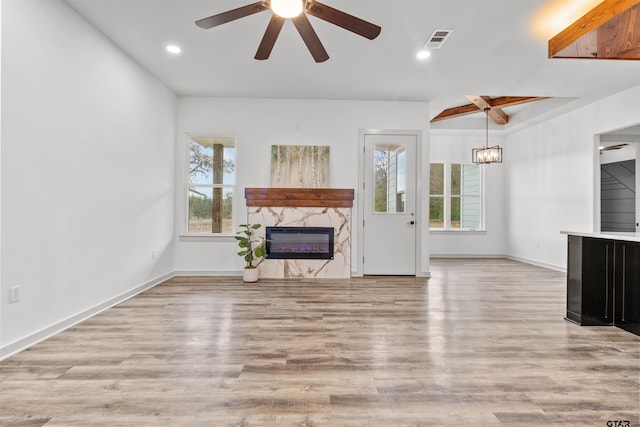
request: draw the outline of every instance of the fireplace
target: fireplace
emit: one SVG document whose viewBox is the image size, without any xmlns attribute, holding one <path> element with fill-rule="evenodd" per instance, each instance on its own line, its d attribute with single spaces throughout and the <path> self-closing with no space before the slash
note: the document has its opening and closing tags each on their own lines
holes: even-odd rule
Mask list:
<svg viewBox="0 0 640 427">
<path fill-rule="evenodd" d="M 327 241 L 333 240 L 333 247 L 323 250 L 321 256 L 309 254 L 309 245 L 306 251 L 297 250 L 298 254 L 290 252 L 275 254 L 283 251 L 274 246 L 275 251 L 270 251 L 274 240 L 270 230 L 269 250 L 272 254 L 259 265 L 261 278 L 297 278 L 330 279 L 351 277 L 351 212 L 353 205 L 354 189 L 324 188 L 245 188 L 248 223 L 261 225 L 266 237 L 266 229 L 270 227 L 278 228 L 295 227 L 299 230 L 307 232 L 313 228 L 324 229 Z M 275 243 L 283 236 L 276 236 Z"/>
<path fill-rule="evenodd" d="M 334 259 L 334 227 L 266 227 L 266 239 L 267 259 L 321 259 L 330 260 Z"/>
</svg>

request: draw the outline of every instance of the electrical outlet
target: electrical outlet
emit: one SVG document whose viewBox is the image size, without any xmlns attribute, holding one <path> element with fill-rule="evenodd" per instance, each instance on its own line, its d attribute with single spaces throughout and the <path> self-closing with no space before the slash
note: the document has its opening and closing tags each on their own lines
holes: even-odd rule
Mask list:
<svg viewBox="0 0 640 427">
<path fill-rule="evenodd" d="M 20 297 L 20 288 L 19 286 L 16 286 L 9 288 L 9 303 L 15 303 L 19 301 Z"/>
<path fill-rule="evenodd" d="M 154 259 L 156 259 L 156 252 L 152 250 L 151 253 L 151 257 L 152 261 Z"/>
</svg>

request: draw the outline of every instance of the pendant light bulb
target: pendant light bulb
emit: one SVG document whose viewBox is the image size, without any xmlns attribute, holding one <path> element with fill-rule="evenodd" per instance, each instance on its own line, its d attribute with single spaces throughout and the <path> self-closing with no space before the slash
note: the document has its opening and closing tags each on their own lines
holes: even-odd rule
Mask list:
<svg viewBox="0 0 640 427">
<path fill-rule="evenodd" d="M 279 16 L 283 18 L 293 18 L 299 15 L 303 12 L 303 0 L 271 0 L 271 8 L 274 13 Z"/>
</svg>

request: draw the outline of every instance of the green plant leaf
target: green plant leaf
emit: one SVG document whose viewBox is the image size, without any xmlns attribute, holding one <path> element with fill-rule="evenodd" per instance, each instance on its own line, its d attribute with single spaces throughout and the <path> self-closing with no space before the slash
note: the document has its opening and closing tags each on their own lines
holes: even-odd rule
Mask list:
<svg viewBox="0 0 640 427">
<path fill-rule="evenodd" d="M 256 248 L 254 252 L 256 257 L 262 257 L 266 256 L 266 248 L 263 246 L 259 246 L 261 247 Z"/>
</svg>

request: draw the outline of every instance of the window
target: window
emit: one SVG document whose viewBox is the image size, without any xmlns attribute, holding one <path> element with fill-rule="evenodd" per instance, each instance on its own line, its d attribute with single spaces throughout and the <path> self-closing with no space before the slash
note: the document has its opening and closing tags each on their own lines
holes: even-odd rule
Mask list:
<svg viewBox="0 0 640 427">
<path fill-rule="evenodd" d="M 405 213 L 406 187 L 406 148 L 404 144 L 395 145 L 383 144 L 376 144 L 374 148 L 374 213 Z"/>
<path fill-rule="evenodd" d="M 188 197 L 187 234 L 232 234 L 234 229 L 233 218 L 233 207 L 235 176 L 235 136 L 211 136 L 187 135 L 188 168 L 187 191 Z"/>
<path fill-rule="evenodd" d="M 429 203 L 430 223 L 430 229 L 436 229 L 453 230 L 457 229 L 466 230 L 477 230 L 482 229 L 482 208 L 481 175 L 479 165 L 469 164 L 461 164 L 431 163 L 430 168 L 430 198 Z"/>
</svg>

